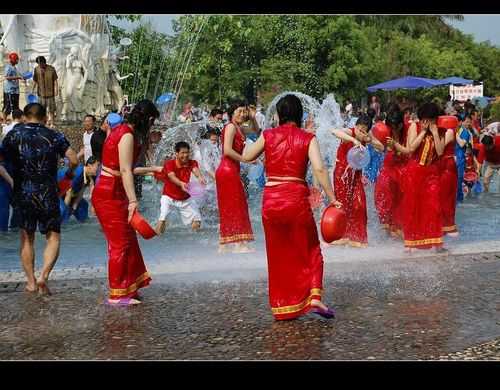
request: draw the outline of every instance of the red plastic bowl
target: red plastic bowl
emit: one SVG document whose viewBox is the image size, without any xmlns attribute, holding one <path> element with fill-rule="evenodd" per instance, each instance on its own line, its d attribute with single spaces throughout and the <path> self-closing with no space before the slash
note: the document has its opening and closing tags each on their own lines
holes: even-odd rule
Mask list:
<svg viewBox="0 0 500 390">
<path fill-rule="evenodd" d="M 147 240 L 152 238 L 156 236 L 156 232 L 142 216 L 136 209 L 135 211 L 130 222 L 130 224 L 143 238 Z"/>
<path fill-rule="evenodd" d="M 67 178 L 64 178 L 58 182 L 59 193 L 59 197 L 62 197 L 66 195 L 67 191 L 71 188 L 72 184 L 72 180 Z"/>
<path fill-rule="evenodd" d="M 386 145 L 387 141 L 387 137 L 391 137 L 392 132 L 389 126 L 382 122 L 377 122 L 374 126 L 371 131 L 374 137 L 378 139 L 383 145 Z"/>
<path fill-rule="evenodd" d="M 447 129 L 455 129 L 458 125 L 458 119 L 454 116 L 439 116 L 437 119 L 437 123 L 436 123 L 438 128 Z"/>
<path fill-rule="evenodd" d="M 343 210 L 332 205 L 329 205 L 324 211 L 322 216 L 320 225 L 321 229 L 321 233 L 323 238 L 325 242 L 330 243 L 337 240 L 341 239 L 344 235 L 346 230 L 347 224 L 347 218 L 345 213 Z"/>
<path fill-rule="evenodd" d="M 478 176 L 476 172 L 466 172 L 464 175 L 464 181 L 471 182 L 476 182 L 478 180 Z"/>
</svg>

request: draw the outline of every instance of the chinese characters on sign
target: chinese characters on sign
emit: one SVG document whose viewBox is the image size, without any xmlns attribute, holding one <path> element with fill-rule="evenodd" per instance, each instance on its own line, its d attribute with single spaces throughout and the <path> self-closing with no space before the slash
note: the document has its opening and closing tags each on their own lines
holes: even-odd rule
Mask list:
<svg viewBox="0 0 500 390">
<path fill-rule="evenodd" d="M 475 85 L 469 84 L 471 85 L 459 86 L 450 85 L 450 94 L 453 100 L 463 101 L 467 101 L 468 99 L 472 99 L 475 97 L 479 97 L 483 96 L 483 85 Z"/>
</svg>

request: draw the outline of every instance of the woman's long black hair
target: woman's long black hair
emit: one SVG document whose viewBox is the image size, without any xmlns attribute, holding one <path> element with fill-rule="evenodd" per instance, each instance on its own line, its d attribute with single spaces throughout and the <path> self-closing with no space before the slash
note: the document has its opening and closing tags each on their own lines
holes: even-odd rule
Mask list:
<svg viewBox="0 0 500 390">
<path fill-rule="evenodd" d="M 134 107 L 131 112 L 125 115 L 126 122 L 134 126 L 134 132 L 141 145 L 147 145 L 149 131 L 155 119 L 159 118 L 160 114 L 158 110 L 152 101 L 145 99 L 138 102 Z"/>
</svg>

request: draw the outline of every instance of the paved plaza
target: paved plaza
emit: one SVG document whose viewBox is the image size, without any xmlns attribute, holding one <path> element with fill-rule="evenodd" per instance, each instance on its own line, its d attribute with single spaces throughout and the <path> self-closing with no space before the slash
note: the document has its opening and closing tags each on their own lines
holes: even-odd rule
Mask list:
<svg viewBox="0 0 500 390">
<path fill-rule="evenodd" d="M 132 307 L 111 307 L 104 304 L 107 285 L 102 270 L 69 273 L 57 277 L 52 283 L 53 297 L 36 296 L 23 292 L 24 284 L 12 281 L 0 282 L 0 359 L 149 359 L 238 360 L 311 359 L 342 360 L 360 359 L 395 360 L 421 359 L 442 360 L 500 359 L 500 253 L 411 258 L 371 262 L 367 261 L 325 264 L 325 302 L 337 309 L 337 319 L 327 321 L 311 313 L 295 321 L 275 322 L 269 311 L 265 270 L 245 271 L 245 277 L 234 277 L 234 272 L 227 274 L 173 274 L 153 275 L 152 286 L 142 290 L 144 304 Z"/>
</svg>

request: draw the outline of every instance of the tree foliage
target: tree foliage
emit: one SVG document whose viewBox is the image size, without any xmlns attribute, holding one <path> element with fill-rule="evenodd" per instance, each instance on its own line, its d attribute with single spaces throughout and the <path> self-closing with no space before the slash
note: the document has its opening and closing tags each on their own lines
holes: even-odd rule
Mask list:
<svg viewBox="0 0 500 390">
<path fill-rule="evenodd" d="M 447 24 L 451 20 L 461 20 L 462 15 L 430 16 L 349 16 L 283 15 L 249 16 L 216 15 L 212 16 L 182 16 L 174 22 L 174 36 L 169 37 L 156 33 L 143 24 L 129 34 L 135 43 L 130 47 L 131 63 L 137 63 L 141 74 L 133 83 L 128 79 L 124 87 L 129 96 L 133 90 L 146 91 L 148 96 L 153 95 L 154 88 L 144 86 L 144 75 L 150 72 L 161 80 L 171 80 L 157 88 L 159 93 L 172 86 L 172 81 L 182 77 L 183 68 L 175 63 L 186 62 L 187 47 L 193 44 L 198 26 L 203 18 L 208 18 L 201 33 L 184 76 L 181 93 L 183 100 L 192 100 L 198 103 L 220 104 L 236 97 L 245 97 L 251 101 L 260 100 L 265 104 L 279 92 L 285 90 L 297 90 L 320 99 L 333 91 L 341 100 L 348 97 L 359 99 L 367 94 L 366 89 L 369 85 L 408 75 L 433 78 L 456 76 L 484 81 L 486 95 L 500 95 L 500 49 L 487 42 L 476 44 L 470 35 L 465 34 Z M 161 45 L 166 55 L 162 72 L 159 64 L 150 64 L 155 45 Z M 447 95 L 447 88 L 416 92 L 422 95 Z M 118 31 L 116 39 L 127 34 Z"/>
</svg>

